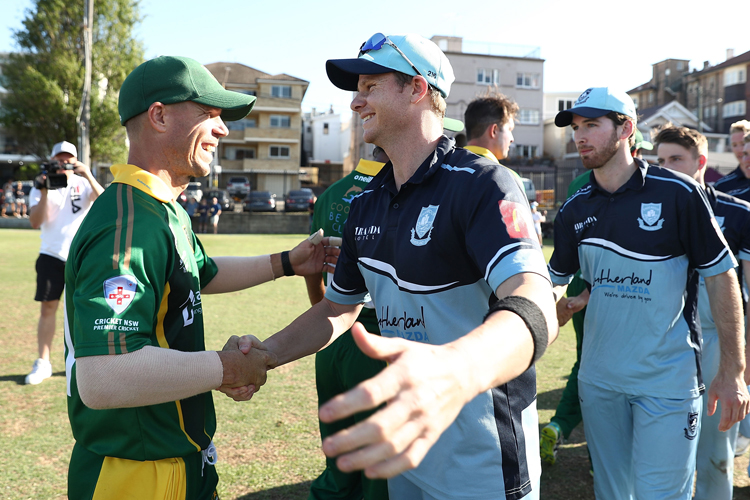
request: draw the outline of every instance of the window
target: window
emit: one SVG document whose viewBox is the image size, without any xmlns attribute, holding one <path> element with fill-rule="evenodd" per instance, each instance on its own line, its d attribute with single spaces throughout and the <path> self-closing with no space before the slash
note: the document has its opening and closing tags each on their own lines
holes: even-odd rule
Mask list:
<svg viewBox="0 0 750 500">
<path fill-rule="evenodd" d="M 225 148 L 225 154 L 224 158 L 228 160 L 256 159 L 256 153 L 255 149 L 249 148 L 242 148 L 229 146 Z"/>
<path fill-rule="evenodd" d="M 746 101 L 742 100 L 743 101 L 737 101 L 726 103 L 723 107 L 722 113 L 723 117 L 745 116 L 746 112 Z"/>
<path fill-rule="evenodd" d="M 572 108 L 573 106 L 574 100 L 558 99 L 558 112 L 566 110 Z"/>
<path fill-rule="evenodd" d="M 227 126 L 228 130 L 243 130 L 247 128 L 257 128 L 256 120 L 253 118 L 245 118 L 245 119 L 234 121 L 225 122 L 226 126 Z"/>
<path fill-rule="evenodd" d="M 703 118 L 714 118 L 717 116 L 718 106 L 716 105 L 712 105 L 704 108 Z"/>
<path fill-rule="evenodd" d="M 329 124 L 327 123 L 323 123 L 323 133 L 324 135 L 328 135 L 329 133 Z"/>
<path fill-rule="evenodd" d="M 536 157 L 537 146 L 531 145 L 522 145 L 514 145 L 514 151 L 513 156 L 523 158 L 528 158 L 528 159 Z"/>
<path fill-rule="evenodd" d="M 634 107 L 638 109 L 639 103 L 638 97 L 633 97 Z"/>
<path fill-rule="evenodd" d="M 287 146 L 269 146 L 269 158 L 290 158 L 290 148 Z"/>
<path fill-rule="evenodd" d="M 286 115 L 270 115 L 270 128 L 290 128 L 291 124 L 290 116 Z"/>
<path fill-rule="evenodd" d="M 234 91 L 243 94 L 247 95 L 256 96 L 256 91 L 254 90 L 247 90 L 231 89 Z"/>
<path fill-rule="evenodd" d="M 495 85 L 499 84 L 499 70 L 494 69 L 478 68 L 477 71 L 477 79 L 476 83 L 480 85 Z"/>
<path fill-rule="evenodd" d="M 655 96 L 654 92 L 649 92 L 648 96 L 648 100 L 649 104 L 653 103 L 654 101 Z"/>
<path fill-rule="evenodd" d="M 524 125 L 538 125 L 539 123 L 540 114 L 538 110 L 532 109 L 525 109 L 521 108 L 518 114 L 517 123 Z"/>
<path fill-rule="evenodd" d="M 739 68 L 735 69 L 730 69 L 724 72 L 724 86 L 736 85 L 737 84 L 742 84 L 746 82 L 746 72 L 744 68 Z"/>
<path fill-rule="evenodd" d="M 292 93 L 291 90 L 291 86 L 285 85 L 272 85 L 271 95 L 272 97 L 291 98 Z"/>
<path fill-rule="evenodd" d="M 678 71 L 682 71 L 684 67 L 684 63 L 682 61 L 678 61 L 676 64 L 676 68 Z"/>
<path fill-rule="evenodd" d="M 536 89 L 540 87 L 540 73 L 517 73 L 517 79 L 516 86 L 519 88 L 525 88 Z"/>
</svg>

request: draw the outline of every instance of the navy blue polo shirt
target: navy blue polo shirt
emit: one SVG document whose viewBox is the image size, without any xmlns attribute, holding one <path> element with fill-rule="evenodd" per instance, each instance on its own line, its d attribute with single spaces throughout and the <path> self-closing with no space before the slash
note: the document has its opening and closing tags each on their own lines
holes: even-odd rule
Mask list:
<svg viewBox="0 0 750 500">
<path fill-rule="evenodd" d="M 733 255 L 739 260 L 750 261 L 750 203 L 718 191 L 709 185 L 706 189 L 706 194 L 718 225 L 722 232 Z M 700 284 L 699 307 L 700 319 L 703 336 L 710 335 L 717 335 L 716 327 L 710 307 L 705 281 L 701 277 Z"/>
<path fill-rule="evenodd" d="M 649 165 L 636 158 L 637 168 L 627 183 L 612 194 L 598 186 L 595 177 L 562 206 L 555 220 L 555 249 L 548 268 L 554 284 L 567 284 L 579 268 L 592 293 L 587 308 L 579 379 L 589 384 L 628 394 L 679 399 L 697 397 L 704 389 L 700 373 L 700 327 L 695 320 L 697 313 L 698 276 L 713 276 L 733 268 L 736 263 L 713 216 L 704 190 L 692 179 L 680 173 Z"/>
<path fill-rule="evenodd" d="M 746 201 L 750 201 L 750 179 L 747 178 L 742 171 L 739 165 L 735 170 L 715 182 L 713 187 L 718 191 L 723 192 Z"/>
<path fill-rule="evenodd" d="M 512 275 L 531 271 L 549 279 L 524 193 L 508 170 L 489 160 L 456 147 L 453 141 L 443 136 L 436 149 L 397 191 L 390 162 L 352 202 L 350 214 L 344 228 L 342 250 L 327 298 L 335 303 L 356 304 L 364 301 L 368 290 L 374 303 L 382 335 L 435 345 L 455 341 L 481 324 L 497 287 Z M 505 498 L 518 499 L 527 494 L 540 475 L 535 374 L 533 367 L 513 381 L 477 396 L 462 409 L 454 423 L 447 429 L 417 468 L 403 474 L 435 498 L 498 498 L 498 492 L 505 492 Z"/>
</svg>

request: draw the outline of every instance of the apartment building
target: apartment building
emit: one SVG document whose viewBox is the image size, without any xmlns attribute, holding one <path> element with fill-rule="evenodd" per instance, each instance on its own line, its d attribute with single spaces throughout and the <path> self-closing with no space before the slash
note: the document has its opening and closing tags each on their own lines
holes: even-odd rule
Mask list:
<svg viewBox="0 0 750 500">
<path fill-rule="evenodd" d="M 221 140 L 216 157 L 220 168 L 216 170 L 219 187 L 224 187 L 229 177 L 244 175 L 249 178 L 253 190 L 266 190 L 281 196 L 290 190 L 300 188 L 300 178 L 302 122 L 301 103 L 310 82 L 285 74 L 272 75 L 239 63 L 217 62 L 205 65 L 223 86 L 229 90 L 257 96 L 257 101 L 250 115 L 241 120 L 227 123 L 229 135 Z"/>
<path fill-rule="evenodd" d="M 539 57 L 540 48 L 516 45 L 475 42 L 456 37 L 437 35 L 431 38 L 443 51 L 451 63 L 456 79 L 451 88 L 451 93 L 447 100 L 446 116 L 462 120 L 467 106 L 475 98 L 483 95 L 489 90 L 495 89 L 516 102 L 520 109 L 516 119 L 514 134 L 515 141 L 510 152 L 511 159 L 529 160 L 543 156 L 543 82 L 544 60 Z M 455 135 L 459 144 L 465 141 L 465 132 Z"/>
</svg>

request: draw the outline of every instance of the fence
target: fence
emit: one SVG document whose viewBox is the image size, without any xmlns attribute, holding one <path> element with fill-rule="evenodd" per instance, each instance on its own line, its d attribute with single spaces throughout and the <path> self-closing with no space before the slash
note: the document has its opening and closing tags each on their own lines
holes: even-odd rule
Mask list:
<svg viewBox="0 0 750 500">
<path fill-rule="evenodd" d="M 548 164 L 526 165 L 520 165 L 508 164 L 507 166 L 518 172 L 523 177 L 531 179 L 537 191 L 537 201 L 547 209 L 557 209 L 567 198 L 568 187 L 572 180 L 586 171 L 579 158 L 571 158 Z"/>
</svg>

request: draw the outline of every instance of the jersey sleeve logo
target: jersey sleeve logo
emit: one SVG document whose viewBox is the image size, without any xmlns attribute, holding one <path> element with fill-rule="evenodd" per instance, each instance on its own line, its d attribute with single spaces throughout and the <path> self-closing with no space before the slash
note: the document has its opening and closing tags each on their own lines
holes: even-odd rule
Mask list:
<svg viewBox="0 0 750 500">
<path fill-rule="evenodd" d="M 411 243 L 416 246 L 425 246 L 430 240 L 434 221 L 440 205 L 436 206 L 430 205 L 430 206 L 422 208 L 415 227 L 411 231 Z"/>
<path fill-rule="evenodd" d="M 522 238 L 531 239 L 534 232 L 531 228 L 533 222 L 530 224 L 526 216 L 526 212 L 520 204 L 512 201 L 504 200 L 499 200 L 499 208 L 509 236 L 515 239 Z"/>
<path fill-rule="evenodd" d="M 664 218 L 660 219 L 662 208 L 662 203 L 641 203 L 641 218 L 637 219 L 639 223 L 639 227 L 644 230 L 651 231 L 655 231 L 661 229 L 664 221 Z"/>
<path fill-rule="evenodd" d="M 118 315 L 127 309 L 134 300 L 136 293 L 136 280 L 132 277 L 123 275 L 105 280 L 103 284 L 104 292 L 104 297 L 107 303 L 113 310 Z"/>
</svg>

